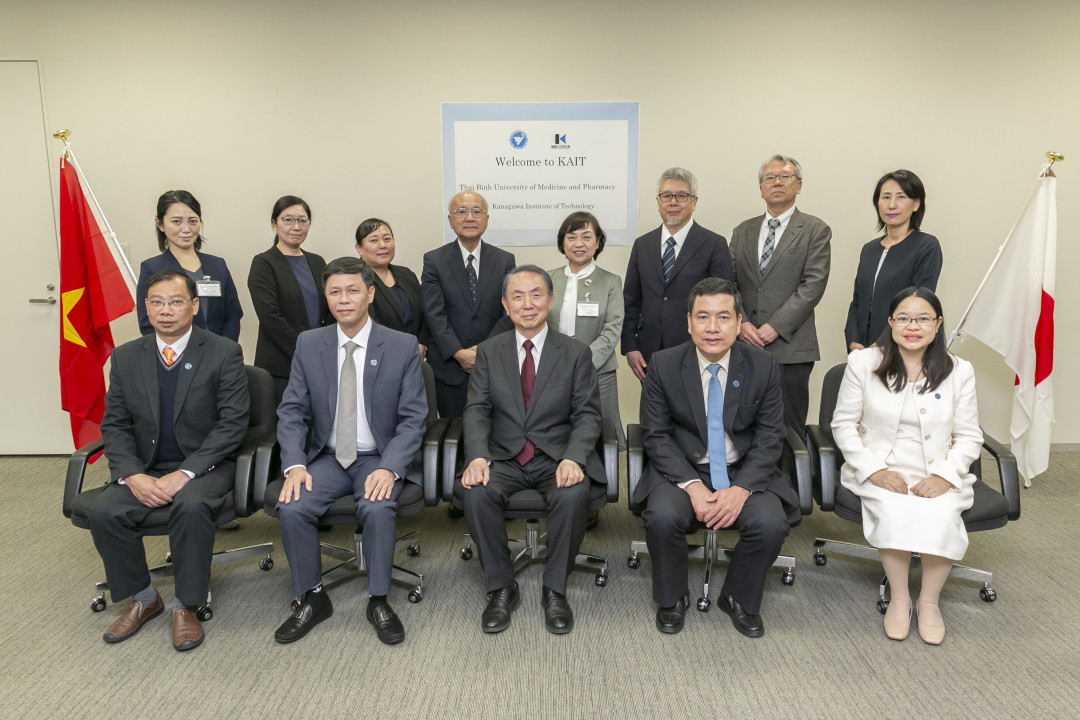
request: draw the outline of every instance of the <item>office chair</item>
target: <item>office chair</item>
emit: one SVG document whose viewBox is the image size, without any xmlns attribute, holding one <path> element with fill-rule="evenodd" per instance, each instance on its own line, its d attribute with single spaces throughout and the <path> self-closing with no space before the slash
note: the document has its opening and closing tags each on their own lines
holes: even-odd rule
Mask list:
<svg viewBox="0 0 1080 720">
<path fill-rule="evenodd" d="M 526 523 L 525 540 L 508 540 L 515 574 L 535 561 L 544 561 L 547 555 L 546 532 L 540 533 L 540 521 L 546 519 L 548 510 L 544 496 L 536 490 L 528 489 L 512 494 L 503 515 L 507 519 L 524 519 Z M 605 470 L 606 484 L 589 483 L 589 511 L 599 510 L 607 504 L 618 500 L 618 446 L 614 423 L 605 417 L 602 421 L 601 433 L 597 443 L 597 450 Z M 442 481 L 444 498 L 455 497 L 462 508 L 464 488 L 457 469 L 463 462 L 464 448 L 461 418 L 455 418 L 447 431 L 443 447 L 443 460 Z M 599 587 L 607 586 L 608 564 L 606 558 L 578 552 L 573 564 L 578 569 L 595 571 L 594 582 Z M 463 561 L 473 557 L 472 537 L 467 531 L 464 536 L 464 544 L 458 554 Z"/>
<path fill-rule="evenodd" d="M 818 425 L 807 425 L 808 443 L 814 474 L 813 496 L 821 509 L 855 523 L 862 524 L 861 500 L 841 485 L 839 477 L 845 459 L 835 444 L 831 428 L 831 423 L 846 366 L 840 363 L 828 371 L 823 381 Z M 1018 519 L 1020 514 L 1019 481 L 1015 456 L 999 442 L 984 432 L 983 448 L 996 458 L 1002 492 L 996 492 L 982 481 L 981 458 L 975 460 L 969 471 L 976 477 L 973 506 L 961 515 L 968 533 L 1004 527 L 1008 521 Z M 873 547 L 821 538 L 815 538 L 815 565 L 824 566 L 827 561 L 826 551 L 872 560 L 879 560 L 878 550 Z M 998 594 L 990 587 L 992 572 L 954 564 L 950 576 L 983 583 L 978 595 L 984 602 L 993 602 Z M 878 609 L 883 615 L 888 608 L 887 578 L 883 578 L 879 588 Z M 913 552 L 913 561 L 917 561 L 918 554 Z"/>
<path fill-rule="evenodd" d="M 276 415 L 272 378 L 266 370 L 245 365 L 250 405 L 248 428 L 236 459 L 233 493 L 227 496 L 221 508 L 214 517 L 214 523 L 220 530 L 229 525 L 235 527 L 235 519 L 251 516 L 257 508 L 252 493 L 252 475 L 255 452 L 260 442 L 272 435 L 276 426 Z M 99 439 L 77 450 L 69 460 L 63 502 L 63 514 L 77 527 L 89 530 L 88 515 L 91 505 L 104 490 L 104 486 L 83 491 L 83 482 L 88 461 L 104 449 L 104 442 Z M 267 572 L 273 567 L 272 551 L 274 543 L 267 543 L 215 552 L 212 565 L 263 555 L 258 567 Z M 142 524 L 143 534 L 147 536 L 168 536 L 169 510 L 167 506 L 153 510 Z M 97 593 L 90 605 L 92 612 L 102 612 L 106 607 L 105 594 L 109 588 L 107 582 L 97 582 L 96 588 Z M 166 552 L 164 564 L 150 569 L 151 580 L 156 580 L 172 576 L 171 553 Z M 205 604 L 196 610 L 199 620 L 208 621 L 213 615 L 209 595 Z"/>
<path fill-rule="evenodd" d="M 417 459 L 422 469 L 422 482 L 405 481 L 398 499 L 397 519 L 408 517 L 439 503 L 438 490 L 440 447 L 449 420 L 437 418 L 434 376 L 426 362 L 421 362 L 428 404 L 427 427 L 422 445 L 409 472 L 417 472 Z M 367 570 L 363 554 L 363 528 L 357 525 L 357 507 L 355 499 L 350 495 L 338 499 L 318 521 L 320 526 L 356 525 L 351 549 L 324 542 L 320 544 L 322 554 L 340 561 L 337 565 L 324 569 L 322 575 L 325 580 L 334 574 L 366 576 Z M 280 465 L 280 448 L 275 438 L 270 438 L 260 446 L 256 455 L 254 474 L 254 495 L 261 502 L 265 514 L 278 518 L 277 503 L 284 481 Z M 409 587 L 408 600 L 415 604 L 423 600 L 423 574 L 395 564 L 392 571 L 392 581 Z M 419 531 L 415 530 L 397 538 L 395 553 L 405 549 L 410 556 L 420 555 Z M 293 600 L 294 610 L 298 605 L 298 599 Z M 271 477 L 277 478 L 272 482 L 268 482 Z"/>
<path fill-rule="evenodd" d="M 812 476 L 809 456 L 803 442 L 791 428 L 787 428 L 784 446 L 779 466 L 784 475 L 790 480 L 799 497 L 799 507 L 788 512 L 789 526 L 794 527 L 801 523 L 803 517 L 812 513 Z M 704 530 L 704 544 L 689 544 L 689 558 L 704 560 L 705 568 L 702 596 L 697 599 L 697 610 L 707 612 L 711 608 L 710 590 L 711 569 L 714 561 L 729 562 L 733 549 L 719 546 L 719 530 L 703 528 L 697 523 L 691 523 L 688 534 Z M 633 501 L 634 494 L 648 460 L 644 447 L 642 427 L 638 424 L 629 424 L 627 430 L 628 507 L 634 515 L 640 516 L 644 506 Z M 792 585 L 794 581 L 795 558 L 781 554 L 773 563 L 773 567 L 785 568 L 780 581 L 785 585 Z M 631 541 L 627 566 L 636 570 L 640 565 L 640 556 L 649 553 L 646 541 Z"/>
</svg>

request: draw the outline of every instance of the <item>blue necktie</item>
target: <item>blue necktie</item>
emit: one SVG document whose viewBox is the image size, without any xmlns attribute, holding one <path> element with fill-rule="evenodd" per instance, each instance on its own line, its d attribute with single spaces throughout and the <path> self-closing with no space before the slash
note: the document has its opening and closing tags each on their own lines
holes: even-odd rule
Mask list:
<svg viewBox="0 0 1080 720">
<path fill-rule="evenodd" d="M 730 488 L 730 482 L 728 477 L 723 419 L 723 387 L 718 378 L 719 364 L 714 363 L 707 367 L 712 376 L 709 382 L 709 390 L 707 402 L 707 418 L 708 448 L 710 460 L 710 473 L 712 489 L 717 490 Z"/>
</svg>

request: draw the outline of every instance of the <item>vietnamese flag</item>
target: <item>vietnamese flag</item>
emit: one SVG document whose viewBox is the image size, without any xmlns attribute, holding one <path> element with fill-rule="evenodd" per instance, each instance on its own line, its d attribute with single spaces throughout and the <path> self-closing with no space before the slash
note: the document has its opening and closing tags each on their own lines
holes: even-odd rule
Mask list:
<svg viewBox="0 0 1080 720">
<path fill-rule="evenodd" d="M 60 195 L 59 202 L 60 224 L 61 292 L 60 369 L 62 408 L 69 412 L 74 443 L 76 449 L 100 438 L 99 425 L 103 416 L 106 390 L 103 367 L 114 347 L 109 322 L 134 309 L 134 301 L 86 200 L 74 165 L 62 158 L 60 172 Z"/>
</svg>

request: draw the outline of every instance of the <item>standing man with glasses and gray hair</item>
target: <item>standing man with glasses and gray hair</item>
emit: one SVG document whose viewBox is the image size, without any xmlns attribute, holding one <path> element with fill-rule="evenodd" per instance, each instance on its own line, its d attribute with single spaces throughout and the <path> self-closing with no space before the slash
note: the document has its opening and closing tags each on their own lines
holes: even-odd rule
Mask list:
<svg viewBox="0 0 1080 720">
<path fill-rule="evenodd" d="M 424 254 L 421 278 L 424 306 L 431 337 L 426 357 L 435 377 L 439 415 L 446 418 L 463 416 L 468 388 L 468 379 L 475 363 L 477 343 L 513 327 L 502 308 L 500 293 L 503 276 L 516 265 L 514 255 L 481 240 L 488 226 L 488 205 L 480 193 L 463 190 L 449 201 L 448 220 L 457 240 Z"/>
<path fill-rule="evenodd" d="M 820 359 L 814 312 L 826 289 L 831 261 L 831 228 L 819 218 L 800 212 L 794 205 L 802 186 L 802 168 L 795 158 L 776 154 L 763 163 L 758 174 L 761 196 L 766 202 L 766 213 L 743 222 L 733 230 L 731 248 L 736 282 L 743 299 L 745 313 L 738 338 L 749 345 L 770 352 L 779 363 L 786 424 L 804 438 L 809 401 L 809 381 L 814 362 Z"/>
<path fill-rule="evenodd" d="M 643 382 L 651 355 L 657 350 L 676 346 L 689 340 L 684 311 L 690 289 L 706 276 L 733 280 L 731 259 L 725 238 L 695 223 L 691 217 L 696 208 L 698 183 L 694 174 L 684 168 L 674 167 L 663 172 L 658 182 L 657 200 L 662 226 L 635 239 L 624 282 L 625 317 L 621 341 L 622 351 L 636 377 Z"/>
</svg>

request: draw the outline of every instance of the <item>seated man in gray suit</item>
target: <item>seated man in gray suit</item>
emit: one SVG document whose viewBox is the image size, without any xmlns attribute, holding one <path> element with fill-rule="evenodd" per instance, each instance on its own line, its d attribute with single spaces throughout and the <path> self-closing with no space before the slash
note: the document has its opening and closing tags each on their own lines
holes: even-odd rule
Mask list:
<svg viewBox="0 0 1080 720">
<path fill-rule="evenodd" d="M 573 613 L 565 597 L 565 584 L 586 529 L 590 481 L 604 482 L 604 470 L 595 450 L 602 424 L 597 379 L 589 348 L 581 342 L 549 329 L 546 320 L 552 301 L 552 280 L 540 267 L 527 265 L 513 268 L 502 281 L 502 303 L 516 328 L 479 344 L 463 420 L 466 466 L 462 479 L 465 492 L 465 514 L 470 534 L 476 540 L 486 576 L 488 603 L 482 617 L 483 632 L 498 633 L 510 626 L 511 615 L 521 602 L 509 551 L 503 511 L 512 493 L 531 488 L 543 494 L 548 504 L 547 536 L 548 548 L 541 601 L 548 631 L 563 635 L 573 629 Z"/>
<path fill-rule="evenodd" d="M 104 565 L 113 601 L 133 596 L 128 608 L 105 632 L 104 641 L 115 644 L 134 635 L 144 623 L 163 612 L 164 603 L 151 582 L 138 525 L 157 507 L 169 507 L 169 538 L 176 588 L 172 605 L 172 640 L 175 650 L 189 650 L 203 643 L 204 633 L 193 608 L 206 605 L 215 532 L 213 517 L 233 488 L 234 457 L 248 426 L 249 401 L 241 348 L 236 342 L 192 326 L 200 307 L 195 282 L 181 271 L 165 270 L 153 275 L 147 283 L 146 311 L 154 333 L 122 345 L 112 352 L 110 378 L 101 430 L 111 481 L 89 510 L 88 523 Z"/>
<path fill-rule="evenodd" d="M 663 634 L 681 631 L 689 602 L 686 530 L 694 520 L 709 528 L 733 527 L 740 532 L 717 604 L 730 616 L 736 629 L 751 638 L 765 633 L 759 611 L 766 573 L 777 557 L 790 526 L 783 505 L 794 506 L 798 502 L 788 481 L 778 470 L 785 434 L 779 372 L 774 356 L 736 341 L 741 320 L 739 292 L 731 281 L 708 277 L 690 289 L 687 319 L 691 342 L 655 353 L 643 389 L 640 414 L 648 465 L 635 492 L 635 501 L 647 505 L 642 514 L 653 571 L 653 599 L 659 604 L 655 624 Z"/>
<path fill-rule="evenodd" d="M 300 333 L 286 390 L 278 412 L 278 436 L 285 479 L 277 504 L 282 539 L 299 605 L 274 635 L 281 644 L 296 641 L 332 614 L 332 605 L 321 583 L 321 556 L 316 523 L 336 499 L 352 494 L 357 501 L 357 521 L 364 529 L 363 555 L 369 572 L 369 599 L 366 616 L 382 642 L 393 645 L 404 640 L 404 628 L 385 598 L 390 584 L 396 536 L 397 499 L 423 438 L 428 409 L 416 337 L 375 324 L 367 314 L 375 289 L 374 272 L 357 257 L 342 257 L 327 264 L 322 277 L 324 293 L 337 324 Z"/>
<path fill-rule="evenodd" d="M 820 357 L 815 323 L 814 310 L 824 294 L 829 277 L 831 229 L 824 222 L 797 209 L 794 202 L 802 187 L 802 170 L 797 160 L 783 155 L 775 155 L 761 165 L 758 176 L 761 195 L 766 202 L 767 212 L 742 223 L 733 231 L 731 249 L 735 279 L 743 299 L 745 315 L 739 333 L 739 339 L 751 346 L 769 351 L 779 363 L 786 424 L 804 438 L 809 401 L 809 381 L 814 363 Z"/>
</svg>

